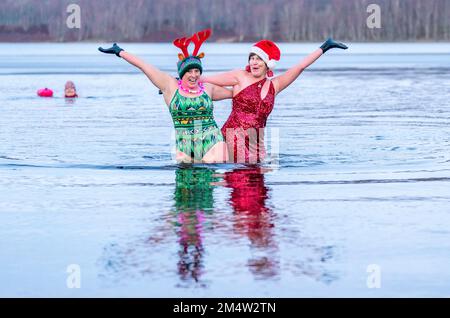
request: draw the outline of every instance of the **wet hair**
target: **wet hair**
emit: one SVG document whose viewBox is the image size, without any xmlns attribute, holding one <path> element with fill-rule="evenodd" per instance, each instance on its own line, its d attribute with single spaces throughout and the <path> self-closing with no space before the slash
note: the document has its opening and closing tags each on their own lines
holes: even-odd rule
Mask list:
<svg viewBox="0 0 450 318">
<path fill-rule="evenodd" d="M 67 81 L 65 85 L 65 89 L 71 88 L 76 89 L 75 84 L 71 81 Z"/>
</svg>

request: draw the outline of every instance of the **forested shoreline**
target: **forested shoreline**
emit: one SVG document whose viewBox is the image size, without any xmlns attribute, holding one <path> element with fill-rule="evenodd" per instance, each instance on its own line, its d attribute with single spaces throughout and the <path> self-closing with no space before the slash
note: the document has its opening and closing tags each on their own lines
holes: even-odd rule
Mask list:
<svg viewBox="0 0 450 318">
<path fill-rule="evenodd" d="M 319 41 L 330 35 L 345 41 L 450 41 L 450 0 L 277 0 L 268 1 L 264 0 L 158 0 L 44 0 L 1 0 L 0 5 L 0 41 L 24 42 L 29 41 L 49 41 L 53 42 L 101 40 L 110 41 L 166 42 L 178 36 L 192 33 L 200 29 L 213 28 L 212 41 L 232 42 L 251 41 L 263 38 L 286 42 Z M 67 8 L 68 4 L 78 4 L 81 10 L 81 27 L 72 29 L 67 27 L 66 22 L 68 15 Z M 381 28 L 368 29 L 366 22 L 370 14 L 367 10 L 368 4 L 377 3 L 381 9 Z"/>
</svg>

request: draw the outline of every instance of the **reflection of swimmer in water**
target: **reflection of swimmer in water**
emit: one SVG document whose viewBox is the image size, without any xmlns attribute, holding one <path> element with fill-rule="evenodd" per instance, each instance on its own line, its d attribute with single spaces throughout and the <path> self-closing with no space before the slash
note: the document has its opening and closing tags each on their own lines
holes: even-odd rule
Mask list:
<svg viewBox="0 0 450 318">
<path fill-rule="evenodd" d="M 279 271 L 279 263 L 276 253 L 278 247 L 274 239 L 273 227 L 274 227 L 272 210 L 265 205 L 268 198 L 269 191 L 264 182 L 264 168 L 255 166 L 250 168 L 237 169 L 226 173 L 224 179 L 226 186 L 232 189 L 230 201 L 234 211 L 235 219 L 234 227 L 237 232 L 246 235 L 249 239 L 255 256 L 248 261 L 249 268 L 254 275 L 261 278 L 267 278 L 277 276 Z"/>
<path fill-rule="evenodd" d="M 173 194 L 173 205 L 170 211 L 159 216 L 156 227 L 149 229 L 142 235 L 146 239 L 133 240 L 122 242 L 114 242 L 105 247 L 102 259 L 106 271 L 105 275 L 110 278 L 111 274 L 128 279 L 133 276 L 140 277 L 144 275 L 154 274 L 159 271 L 163 273 L 171 272 L 176 262 L 177 272 L 181 282 L 187 286 L 192 285 L 204 287 L 201 277 L 203 273 L 203 261 L 205 249 L 203 241 L 205 231 L 212 231 L 212 215 L 214 211 L 214 201 L 213 194 L 215 186 L 222 177 L 214 171 L 206 167 L 186 166 L 178 168 L 175 172 L 175 188 Z M 173 259 L 173 243 L 176 239 L 177 258 Z"/>
<path fill-rule="evenodd" d="M 279 249 L 278 245 L 287 246 L 291 245 L 293 250 L 297 250 L 296 255 L 290 263 L 285 263 L 284 271 L 289 268 L 295 275 L 311 277 L 325 283 L 330 283 L 336 279 L 335 275 L 327 270 L 324 264 L 333 259 L 333 246 L 319 246 L 306 237 L 302 237 L 294 228 L 283 229 L 281 224 L 275 222 L 276 215 L 266 202 L 270 196 L 270 190 L 265 184 L 265 174 L 270 171 L 260 166 L 252 166 L 231 171 L 224 173 L 224 186 L 231 188 L 231 195 L 230 202 L 234 212 L 234 229 L 238 234 L 245 235 L 250 240 L 251 257 L 246 264 L 256 279 L 277 278 L 281 272 Z M 277 238 L 275 229 L 277 225 L 278 231 L 283 231 L 283 236 Z"/>
<path fill-rule="evenodd" d="M 179 252 L 178 270 L 181 280 L 186 281 L 192 279 L 196 282 L 198 282 L 202 273 L 203 264 L 202 261 L 204 250 L 202 242 L 202 231 L 208 225 L 207 220 L 207 216 L 213 213 L 214 204 L 213 193 L 213 183 L 219 181 L 213 170 L 205 168 L 189 167 L 176 170 L 176 187 L 174 195 L 176 219 L 175 224 L 177 228 L 176 231 L 179 238 L 180 249 Z"/>
<path fill-rule="evenodd" d="M 76 90 L 75 84 L 71 81 L 67 81 L 65 85 L 64 94 L 65 92 L 65 98 L 77 98 L 78 96 Z"/>
<path fill-rule="evenodd" d="M 241 262 L 246 260 L 247 268 L 255 279 L 277 279 L 287 271 L 297 277 L 306 276 L 329 284 L 338 278 L 329 268 L 328 262 L 334 258 L 334 246 L 317 244 L 317 238 L 302 235 L 301 230 L 287 218 L 280 219 L 268 203 L 272 191 L 265 183 L 265 168 L 257 166 L 237 169 L 220 174 L 213 170 L 205 167 L 187 166 L 175 170 L 175 188 L 172 196 L 173 200 L 172 208 L 156 216 L 156 227 L 152 224 L 138 240 L 128 240 L 111 244 L 105 248 L 103 259 L 108 278 L 111 273 L 128 280 L 131 274 L 140 278 L 144 275 L 156 275 L 172 273 L 176 267 L 177 277 L 173 277 L 185 286 L 205 287 L 204 275 L 205 271 L 205 252 L 218 247 L 207 245 L 213 234 L 220 241 L 219 245 L 233 245 L 236 235 L 249 241 L 250 254 L 246 254 L 246 247 L 236 246 L 238 253 L 233 254 L 231 261 Z M 214 199 L 215 188 L 221 185 L 230 189 L 230 196 L 228 200 L 233 210 L 233 215 L 220 218 L 215 212 L 217 203 Z M 279 245 L 283 247 L 286 257 L 282 264 Z M 223 231 L 215 232 L 219 225 Z M 153 215 L 155 211 L 148 211 Z"/>
</svg>

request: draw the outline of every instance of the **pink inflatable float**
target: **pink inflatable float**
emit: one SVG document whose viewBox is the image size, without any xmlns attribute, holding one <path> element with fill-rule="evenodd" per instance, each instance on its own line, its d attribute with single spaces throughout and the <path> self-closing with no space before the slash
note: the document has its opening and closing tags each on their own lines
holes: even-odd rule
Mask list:
<svg viewBox="0 0 450 318">
<path fill-rule="evenodd" d="M 40 89 L 37 91 L 37 95 L 41 97 L 53 97 L 53 91 L 51 89 L 45 88 L 44 89 Z"/>
</svg>

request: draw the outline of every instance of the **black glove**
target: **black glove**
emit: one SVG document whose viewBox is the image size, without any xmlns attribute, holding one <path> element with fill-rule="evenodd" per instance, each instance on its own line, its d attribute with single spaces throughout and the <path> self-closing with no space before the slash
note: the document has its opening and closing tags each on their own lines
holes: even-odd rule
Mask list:
<svg viewBox="0 0 450 318">
<path fill-rule="evenodd" d="M 340 42 L 337 42 L 330 38 L 328 38 L 322 45 L 320 48 L 324 51 L 322 52 L 325 53 L 330 49 L 335 48 L 345 49 L 348 49 L 348 47 L 344 44 Z"/>
<path fill-rule="evenodd" d="M 98 48 L 99 51 L 108 54 L 116 54 L 116 56 L 120 57 L 120 52 L 125 50 L 121 49 L 115 42 L 112 47 L 107 49 L 104 49 L 101 47 Z"/>
</svg>

